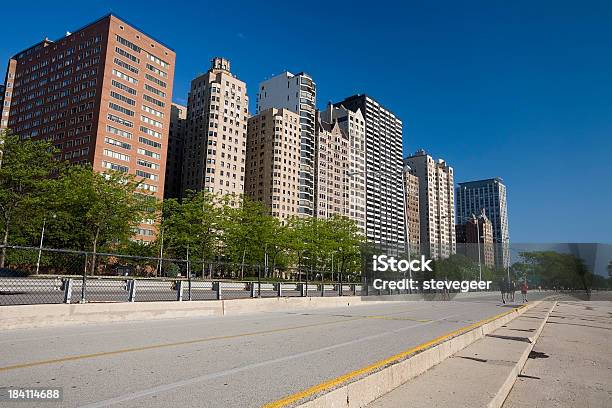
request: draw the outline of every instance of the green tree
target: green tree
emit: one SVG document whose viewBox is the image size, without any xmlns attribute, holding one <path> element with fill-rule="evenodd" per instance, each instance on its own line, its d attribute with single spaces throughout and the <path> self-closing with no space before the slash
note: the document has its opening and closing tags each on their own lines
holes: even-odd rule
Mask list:
<svg viewBox="0 0 612 408">
<path fill-rule="evenodd" d="M 581 259 L 571 254 L 561 253 L 550 251 L 521 252 L 521 257 L 524 261 L 522 266 L 516 266 L 524 274 L 518 278 L 523 277 L 532 282 L 536 281 L 545 287 L 553 287 L 571 289 L 582 289 L 589 290 L 593 282 L 593 278 L 592 274 Z"/>
<path fill-rule="evenodd" d="M 327 245 L 331 250 L 336 267 L 333 267 L 342 274 L 352 271 L 356 271 L 360 269 L 361 261 L 361 247 L 365 239 L 355 221 L 343 216 L 334 216 L 324 222 L 327 233 Z"/>
<path fill-rule="evenodd" d="M 282 254 L 287 248 L 284 240 L 285 230 L 278 219 L 270 215 L 269 210 L 262 202 L 252 200 L 244 196 L 238 206 L 226 206 L 225 211 L 223 234 L 223 247 L 225 256 L 234 263 L 263 264 L 266 252 L 268 254 L 270 267 L 269 274 L 273 273 Z"/>
<path fill-rule="evenodd" d="M 304 278 L 307 272 L 305 271 L 303 267 L 306 263 L 305 257 L 307 248 L 307 238 L 303 235 L 308 232 L 306 225 L 309 219 L 298 217 L 292 217 L 287 220 L 284 235 L 285 244 L 287 251 L 287 262 L 297 266 L 298 270 L 298 279 Z"/>
<path fill-rule="evenodd" d="M 219 238 L 221 234 L 224 203 L 219 200 L 214 194 L 204 191 L 195 192 L 189 191 L 180 203 L 177 199 L 166 199 L 163 204 L 163 212 L 162 225 L 164 237 L 164 252 L 172 255 L 177 258 L 184 258 L 189 250 L 190 258 L 199 258 L 204 275 L 205 262 L 210 260 L 219 253 Z"/>
<path fill-rule="evenodd" d="M 34 141 L 30 139 L 21 140 L 18 136 L 8 134 L 5 132 L 0 135 L 0 144 L 2 144 L 3 155 L 0 170 L 0 222 L 3 248 L 0 254 L 0 268 L 4 267 L 6 256 L 6 249 L 11 231 L 31 227 L 32 221 L 43 216 L 47 206 L 46 196 L 54 181 L 49 176 L 60 171 L 62 165 L 53 159 L 54 151 L 50 143 L 43 141 Z"/>
<path fill-rule="evenodd" d="M 437 259 L 432 262 L 433 275 L 438 279 L 453 280 L 478 280 L 480 271 L 479 270 L 478 263 L 466 256 L 459 254 L 453 254 L 449 258 Z M 485 277 L 485 269 L 483 265 L 483 280 Z"/>
<path fill-rule="evenodd" d="M 287 234 L 288 250 L 294 253 L 294 260 L 300 268 L 304 266 L 308 269 L 315 270 L 323 275 L 327 272 L 334 273 L 339 272 L 344 274 L 361 269 L 362 258 L 361 249 L 364 242 L 364 238 L 354 221 L 342 216 L 334 216 L 328 219 L 308 218 L 295 218 L 290 220 Z"/>
<path fill-rule="evenodd" d="M 134 230 L 143 220 L 154 218 L 156 207 L 155 198 L 139 190 L 140 181 L 133 176 L 118 172 L 98 173 L 89 166 L 75 166 L 70 168 L 62 178 L 58 180 L 58 187 L 55 191 L 54 202 L 55 210 L 59 218 L 65 221 L 64 228 L 61 233 L 67 241 L 80 240 L 82 248 L 92 250 L 94 254 L 91 261 L 91 271 L 94 272 L 96 253 L 101 246 L 107 244 L 118 245 L 125 242 L 134 235 Z"/>
</svg>

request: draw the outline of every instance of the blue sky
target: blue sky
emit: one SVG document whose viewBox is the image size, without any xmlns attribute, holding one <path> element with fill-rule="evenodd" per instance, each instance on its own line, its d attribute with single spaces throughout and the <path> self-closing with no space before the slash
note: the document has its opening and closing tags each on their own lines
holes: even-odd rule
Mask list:
<svg viewBox="0 0 612 408">
<path fill-rule="evenodd" d="M 191 78 L 207 70 L 212 56 L 225 56 L 232 61 L 232 71 L 247 83 L 253 109 L 259 81 L 286 70 L 309 72 L 317 82 L 319 107 L 355 93 L 367 93 L 400 116 L 404 123 L 404 149 L 406 154 L 420 148 L 446 160 L 455 168 L 456 182 L 498 176 L 504 179 L 508 188 L 510 235 L 513 242 L 612 242 L 612 22 L 612 1 L 491 1 L 383 2 L 335 1 L 300 3 L 264 1 L 164 2 L 151 1 L 57 2 L 49 9 L 48 2 L 8 3 L 3 6 L 3 34 L 0 41 L 1 70 L 5 70 L 8 57 L 47 36 L 54 39 L 111 11 L 177 50 L 174 99 L 184 104 Z"/>
</svg>

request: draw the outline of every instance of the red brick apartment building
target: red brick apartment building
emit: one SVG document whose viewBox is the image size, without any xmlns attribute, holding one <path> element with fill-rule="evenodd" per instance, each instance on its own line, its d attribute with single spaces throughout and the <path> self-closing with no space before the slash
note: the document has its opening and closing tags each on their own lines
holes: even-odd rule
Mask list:
<svg viewBox="0 0 612 408">
<path fill-rule="evenodd" d="M 56 41 L 46 39 L 9 59 L 5 83 L 6 88 L 0 124 L 0 128 L 8 128 L 22 138 L 45 139 L 51 141 L 61 152 L 61 159 L 74 163 L 90 163 L 96 171 L 116 170 L 135 175 L 144 180 L 141 188 L 163 199 L 165 167 L 171 111 L 174 70 L 176 56 L 174 51 L 114 15 L 109 14 Z M 138 228 L 135 238 L 141 240 L 152 240 L 155 233 L 152 221 L 147 221 Z"/>
</svg>

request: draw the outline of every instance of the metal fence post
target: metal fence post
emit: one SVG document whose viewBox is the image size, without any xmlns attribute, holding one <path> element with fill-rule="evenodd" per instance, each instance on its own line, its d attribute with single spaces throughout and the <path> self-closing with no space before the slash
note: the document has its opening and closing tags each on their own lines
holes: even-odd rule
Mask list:
<svg viewBox="0 0 612 408">
<path fill-rule="evenodd" d="M 300 286 L 300 295 L 301 297 L 305 297 L 306 295 L 307 285 L 303 283 L 301 283 Z"/>
<path fill-rule="evenodd" d="M 179 280 L 175 282 L 177 293 L 177 301 L 182 301 L 183 299 L 183 281 L 181 280 Z"/>
<path fill-rule="evenodd" d="M 80 303 L 86 303 L 86 280 L 87 266 L 88 256 L 86 252 L 85 257 L 85 261 L 82 278 L 81 291 L 81 298 Z"/>
<path fill-rule="evenodd" d="M 70 279 L 65 279 L 63 280 L 64 298 L 64 303 L 71 303 L 72 290 L 72 286 L 73 280 L 69 278 Z"/>
<path fill-rule="evenodd" d="M 352 295 L 355 296 L 356 296 L 356 284 L 352 284 Z"/>
<path fill-rule="evenodd" d="M 277 284 L 277 297 L 282 297 L 282 283 L 280 282 L 278 283 Z"/>
<path fill-rule="evenodd" d="M 343 296 L 343 286 L 341 282 L 338 286 L 338 296 Z"/>
<path fill-rule="evenodd" d="M 259 263 L 257 266 L 257 274 L 258 281 L 257 279 L 258 291 L 257 297 L 261 297 L 261 269 Z"/>
<path fill-rule="evenodd" d="M 213 282 L 213 290 L 215 291 L 217 300 L 222 300 L 222 295 L 221 282 Z"/>
<path fill-rule="evenodd" d="M 249 283 L 250 289 L 250 296 L 251 298 L 255 298 L 256 297 L 255 292 L 255 282 L 251 282 Z"/>
<path fill-rule="evenodd" d="M 325 290 L 325 286 L 323 282 L 321 284 L 321 297 L 324 297 Z"/>
<path fill-rule="evenodd" d="M 132 280 L 134 279 L 128 281 L 129 295 L 129 297 L 128 301 L 131 302 L 135 302 L 136 288 L 136 280 Z"/>
</svg>

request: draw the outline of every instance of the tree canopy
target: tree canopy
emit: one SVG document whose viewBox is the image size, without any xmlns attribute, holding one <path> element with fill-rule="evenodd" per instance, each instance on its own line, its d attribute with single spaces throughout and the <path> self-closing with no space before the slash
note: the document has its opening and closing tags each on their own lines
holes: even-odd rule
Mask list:
<svg viewBox="0 0 612 408">
<path fill-rule="evenodd" d="M 0 169 L 0 225 L 2 232 L 2 244 L 7 246 L 11 233 L 18 234 L 22 231 L 27 233 L 34 224 L 39 224 L 44 215 L 47 204 L 48 193 L 53 187 L 52 174 L 58 174 L 61 169 L 61 164 L 53 160 L 54 149 L 50 143 L 43 141 L 22 140 L 17 136 L 3 132 L 0 136 L 3 151 Z M 0 268 L 4 267 L 6 254 L 6 250 L 3 246 L 0 256 Z"/>
</svg>

